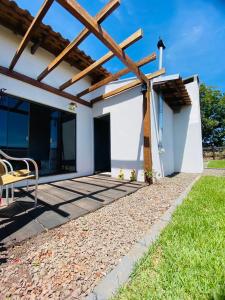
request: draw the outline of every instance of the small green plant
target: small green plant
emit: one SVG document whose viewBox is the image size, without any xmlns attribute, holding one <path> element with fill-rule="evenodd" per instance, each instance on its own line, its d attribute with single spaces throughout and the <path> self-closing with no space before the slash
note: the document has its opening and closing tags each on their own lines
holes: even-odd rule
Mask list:
<svg viewBox="0 0 225 300">
<path fill-rule="evenodd" d="M 148 169 L 146 169 L 145 172 L 145 178 L 146 182 L 150 183 L 149 184 L 153 182 L 153 174 L 152 170 Z"/>
<path fill-rule="evenodd" d="M 124 180 L 124 172 L 121 168 L 118 176 L 118 179 L 123 180 Z"/>
<path fill-rule="evenodd" d="M 137 176 L 136 171 L 134 168 L 131 172 L 130 181 L 137 181 Z"/>
</svg>

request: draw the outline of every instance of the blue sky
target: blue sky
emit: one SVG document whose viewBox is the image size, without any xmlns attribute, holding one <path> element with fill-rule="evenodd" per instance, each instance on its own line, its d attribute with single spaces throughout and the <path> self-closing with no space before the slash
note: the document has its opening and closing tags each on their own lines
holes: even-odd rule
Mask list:
<svg viewBox="0 0 225 300">
<path fill-rule="evenodd" d="M 144 37 L 125 51 L 136 61 L 157 50 L 156 44 L 159 36 L 162 37 L 167 47 L 165 51 L 164 60 L 164 65 L 166 68 L 167 74 L 180 73 L 184 78 L 194 74 L 199 74 L 201 82 L 225 91 L 225 1 L 223 0 L 157 0 L 121 0 L 121 5 L 113 14 L 106 19 L 102 25 L 115 40 L 120 43 L 138 29 L 142 28 L 144 32 Z M 52 26 L 54 30 L 59 32 L 65 37 L 71 40 L 80 32 L 83 26 L 55 2 L 48 12 L 44 19 L 44 23 Z M 106 53 L 107 49 L 91 34 L 79 47 L 94 59 L 97 59 Z M 107 2 L 107 0 L 80 0 L 79 2 L 91 15 L 95 15 Z M 44 0 L 16 0 L 18 5 L 29 10 L 34 16 Z M 115 72 L 123 67 L 123 66 L 116 57 L 104 65 L 112 72 Z M 142 68 L 144 72 L 149 73 L 157 69 L 157 63 L 155 62 Z"/>
</svg>

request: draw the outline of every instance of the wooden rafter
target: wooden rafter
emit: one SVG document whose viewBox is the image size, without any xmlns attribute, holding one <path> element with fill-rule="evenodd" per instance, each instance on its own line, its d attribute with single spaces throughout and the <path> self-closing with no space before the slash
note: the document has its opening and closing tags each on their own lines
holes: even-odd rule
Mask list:
<svg viewBox="0 0 225 300">
<path fill-rule="evenodd" d="M 155 82 L 153 86 L 154 90 L 161 93 L 165 101 L 172 109 L 176 109 L 179 106 L 187 105 L 191 105 L 191 100 L 187 90 L 181 78 L 175 78 L 177 79 L 172 79 L 165 81 L 161 81 Z"/>
<path fill-rule="evenodd" d="M 98 67 L 99 66 L 105 63 L 111 59 L 113 56 L 114 58 L 114 53 L 111 51 L 110 51 L 98 60 L 82 71 L 75 75 L 69 80 L 60 86 L 60 90 L 63 90 L 75 83 L 86 76 L 92 71 Z M 142 38 L 143 34 L 141 29 L 138 30 L 138 31 L 133 34 L 120 44 L 119 47 L 124 50 L 131 45 L 141 38 Z"/>
<path fill-rule="evenodd" d="M 89 93 L 94 91 L 99 88 L 111 82 L 116 80 L 122 76 L 123 76 L 130 72 L 129 68 L 126 68 L 121 70 L 116 73 L 111 75 L 104 79 L 89 87 L 83 91 L 77 94 L 78 97 L 81 97 Z M 148 63 L 156 59 L 156 54 L 154 53 L 138 61 L 136 64 L 139 67 L 143 66 Z"/>
<path fill-rule="evenodd" d="M 77 2 L 78 1 L 70 0 L 58 0 L 56 1 L 60 4 L 68 11 L 74 16 L 87 28 L 106 46 L 133 72 L 142 82 L 146 82 L 148 86 L 149 82 L 146 76 L 139 69 L 133 61 L 129 57 L 119 46 L 113 39 L 98 23 L 93 17 L 88 14 L 86 10 L 81 7 Z"/>
<path fill-rule="evenodd" d="M 86 28 L 84 28 L 74 40 L 56 57 L 47 67 L 37 78 L 37 80 L 41 81 L 63 61 L 67 55 L 73 51 L 75 47 L 76 47 L 86 38 L 87 38 L 90 33 L 90 31 Z M 111 0 L 110 2 L 106 4 L 104 8 L 95 16 L 95 20 L 100 24 L 120 5 L 120 0 Z"/>
<path fill-rule="evenodd" d="M 32 78 L 20 73 L 14 71 L 4 67 L 0 66 L 0 73 L 4 75 L 15 79 L 31 85 L 46 91 L 62 97 L 66 98 L 70 100 L 86 106 L 91 107 L 91 105 L 90 103 L 75 96 L 66 92 L 58 90 L 58 89 L 49 85 L 38 81 Z"/>
<path fill-rule="evenodd" d="M 34 19 L 33 20 L 17 49 L 15 54 L 10 65 L 9 69 L 12 70 L 15 66 L 17 62 L 24 50 L 30 40 L 31 35 L 41 21 L 44 17 L 52 4 L 54 0 L 45 0 L 45 1 Z"/>
<path fill-rule="evenodd" d="M 125 85 L 107 93 L 97 97 L 93 99 L 92 99 L 91 103 L 93 104 L 102 100 L 104 100 L 108 98 L 116 95 L 126 91 L 137 86 L 141 84 L 141 80 L 137 79 L 138 80 L 133 80 L 133 81 Z M 163 68 L 155 72 L 148 75 L 147 76 L 148 81 L 165 73 L 165 69 Z"/>
</svg>

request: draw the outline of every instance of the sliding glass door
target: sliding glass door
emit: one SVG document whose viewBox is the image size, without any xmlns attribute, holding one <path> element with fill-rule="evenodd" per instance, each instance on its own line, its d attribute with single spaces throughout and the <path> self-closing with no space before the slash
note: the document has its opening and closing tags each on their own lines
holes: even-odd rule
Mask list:
<svg viewBox="0 0 225 300">
<path fill-rule="evenodd" d="M 28 103 L 12 97 L 8 96 L 3 96 L 5 97 L 1 97 L 0 104 L 0 147 L 3 149 L 7 149 L 7 152 L 14 156 L 27 156 L 28 152 L 28 146 L 29 140 L 28 142 L 29 130 L 29 105 Z"/>
<path fill-rule="evenodd" d="M 49 107 L 9 96 L 5 95 L 0 98 L 0 148 L 14 156 L 22 157 L 23 156 L 28 156 L 36 160 L 38 164 L 40 173 L 41 176 L 76 171 L 76 115 Z"/>
<path fill-rule="evenodd" d="M 61 114 L 61 118 L 60 125 L 61 136 L 62 162 L 62 169 L 66 172 L 72 172 L 74 171 L 76 152 L 75 141 L 74 143 L 72 142 L 76 140 L 76 129 L 75 131 L 76 125 L 75 118 L 71 115 L 64 112 Z"/>
</svg>

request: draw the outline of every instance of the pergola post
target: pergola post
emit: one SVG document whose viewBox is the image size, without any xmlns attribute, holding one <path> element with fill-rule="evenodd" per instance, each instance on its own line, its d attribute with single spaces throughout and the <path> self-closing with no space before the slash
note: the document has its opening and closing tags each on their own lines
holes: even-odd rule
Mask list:
<svg viewBox="0 0 225 300">
<path fill-rule="evenodd" d="M 150 172 L 154 171 L 152 169 L 152 156 L 151 137 L 151 87 L 144 84 L 143 89 L 143 123 L 144 149 L 144 171 Z M 147 177 L 145 174 L 145 179 L 146 181 Z"/>
</svg>

